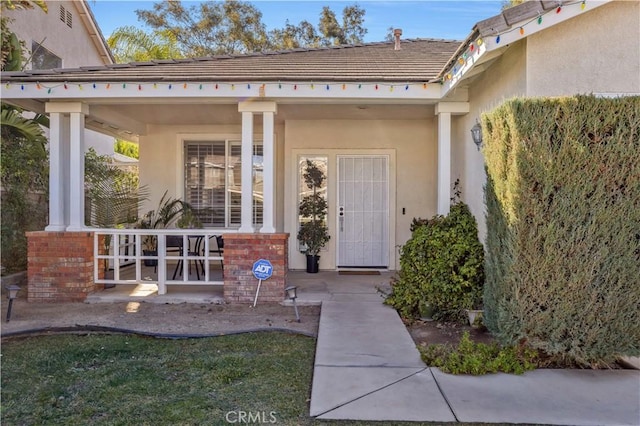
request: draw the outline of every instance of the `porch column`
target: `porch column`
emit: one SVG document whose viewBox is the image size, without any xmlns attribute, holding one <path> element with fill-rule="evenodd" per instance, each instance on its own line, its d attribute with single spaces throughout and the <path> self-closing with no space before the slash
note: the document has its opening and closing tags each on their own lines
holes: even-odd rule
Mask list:
<svg viewBox="0 0 640 426">
<path fill-rule="evenodd" d="M 440 215 L 447 215 L 450 209 L 451 187 L 451 114 L 465 114 L 469 112 L 469 104 L 466 102 L 441 102 L 436 105 L 435 113 L 438 117 L 438 173 L 437 196 L 437 213 Z"/>
<path fill-rule="evenodd" d="M 253 233 L 255 231 L 253 227 L 253 190 L 252 186 L 253 180 L 253 113 L 263 114 L 263 222 L 260 233 L 275 233 L 275 157 L 274 134 L 274 117 L 277 112 L 277 103 L 269 101 L 246 101 L 239 103 L 239 110 L 242 114 L 242 214 L 242 222 L 239 232 Z M 248 159 L 247 172 L 245 168 L 245 158 Z M 245 184 L 248 180 L 250 186 L 245 190 Z M 249 195 L 245 201 L 245 191 Z M 245 140 L 251 141 L 245 144 Z M 245 147 L 247 150 L 245 155 Z"/>
<path fill-rule="evenodd" d="M 77 102 L 54 102 L 46 104 L 45 111 L 50 114 L 50 201 L 49 224 L 45 230 L 49 231 L 81 231 L 84 227 L 84 132 L 85 116 L 89 111 L 87 105 Z"/>
<path fill-rule="evenodd" d="M 49 164 L 49 223 L 45 230 L 48 231 L 65 231 L 67 220 L 65 220 L 65 185 L 66 187 L 65 171 L 68 170 L 68 165 L 63 164 L 63 159 L 68 159 L 68 155 L 65 155 L 64 145 L 66 145 L 68 140 L 68 118 L 60 113 L 50 113 Z"/>
<path fill-rule="evenodd" d="M 438 114 L 438 179 L 437 202 L 437 213 L 441 215 L 447 215 L 450 209 L 451 187 L 451 113 L 447 112 Z"/>
<path fill-rule="evenodd" d="M 274 164 L 275 160 L 274 151 L 274 111 L 263 112 L 263 225 L 259 232 L 264 233 L 275 233 L 276 231 L 274 224 L 275 193 L 274 176 L 275 169 Z"/>
<path fill-rule="evenodd" d="M 72 112 L 70 115 L 70 146 L 69 183 L 69 226 L 67 226 L 67 231 L 80 231 L 85 227 L 84 214 L 84 137 L 85 114 L 82 112 Z"/>
<path fill-rule="evenodd" d="M 247 233 L 254 233 L 253 220 L 253 128 L 253 112 L 244 111 L 242 114 L 242 130 L 241 153 L 241 224 L 238 232 Z"/>
</svg>

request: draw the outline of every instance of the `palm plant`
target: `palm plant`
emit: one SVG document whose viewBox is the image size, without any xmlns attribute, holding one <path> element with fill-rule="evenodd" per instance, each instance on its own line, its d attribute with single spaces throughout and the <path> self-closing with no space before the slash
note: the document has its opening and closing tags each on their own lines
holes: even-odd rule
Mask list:
<svg viewBox="0 0 640 426">
<path fill-rule="evenodd" d="M 144 214 L 137 224 L 140 229 L 161 229 L 166 228 L 173 224 L 184 212 L 191 209 L 189 204 L 177 199 L 168 196 L 168 191 L 165 191 L 159 202 L 158 209 L 151 210 Z M 153 235 L 147 235 L 143 242 L 145 249 L 151 251 L 157 251 L 157 238 Z"/>
</svg>

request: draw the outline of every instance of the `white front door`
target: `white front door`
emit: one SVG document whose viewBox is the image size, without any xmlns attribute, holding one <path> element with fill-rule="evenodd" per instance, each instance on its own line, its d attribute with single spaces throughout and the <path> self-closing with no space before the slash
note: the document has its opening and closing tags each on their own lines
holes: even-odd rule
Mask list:
<svg viewBox="0 0 640 426">
<path fill-rule="evenodd" d="M 342 268 L 355 268 L 359 267 L 378 268 L 388 268 L 389 238 L 388 224 L 389 220 L 389 199 L 388 188 L 389 176 L 388 157 L 383 155 L 359 156 L 345 155 L 338 157 L 337 248 L 337 267 Z"/>
</svg>

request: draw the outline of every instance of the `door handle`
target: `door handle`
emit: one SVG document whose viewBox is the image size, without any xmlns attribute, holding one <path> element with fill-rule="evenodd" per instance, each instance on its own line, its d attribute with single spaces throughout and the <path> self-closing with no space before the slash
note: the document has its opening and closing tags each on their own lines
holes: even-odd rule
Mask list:
<svg viewBox="0 0 640 426">
<path fill-rule="evenodd" d="M 339 222 L 340 232 L 343 232 L 344 230 L 344 208 L 345 207 L 341 206 L 339 208 Z"/>
</svg>

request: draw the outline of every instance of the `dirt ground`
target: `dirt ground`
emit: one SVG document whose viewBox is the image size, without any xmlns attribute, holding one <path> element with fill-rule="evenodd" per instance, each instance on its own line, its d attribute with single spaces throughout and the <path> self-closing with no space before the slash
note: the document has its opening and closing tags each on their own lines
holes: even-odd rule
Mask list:
<svg viewBox="0 0 640 426">
<path fill-rule="evenodd" d="M 83 303 L 49 303 L 45 304 L 29 303 L 24 299 L 20 298 L 14 301 L 10 323 L 6 321 L 8 299 L 2 297 L 1 304 L 2 336 L 14 333 L 35 330 L 43 330 L 70 327 L 90 327 L 128 330 L 138 332 L 171 335 L 214 335 L 256 330 L 268 330 L 281 329 L 298 332 L 312 336 L 317 336 L 320 310 L 320 306 L 298 306 L 301 322 L 297 323 L 294 307 L 275 304 L 259 304 L 254 308 L 249 305 L 187 304 L 161 304 L 141 302 L 89 304 Z"/>
<path fill-rule="evenodd" d="M 462 335 L 465 331 L 469 331 L 471 340 L 478 343 L 491 343 L 495 340 L 485 327 L 472 327 L 465 325 L 454 323 L 439 323 L 435 321 L 428 321 L 418 320 L 406 326 L 415 343 L 419 346 L 426 346 L 430 344 L 443 344 L 448 343 L 453 345 L 457 345 Z"/>
</svg>

